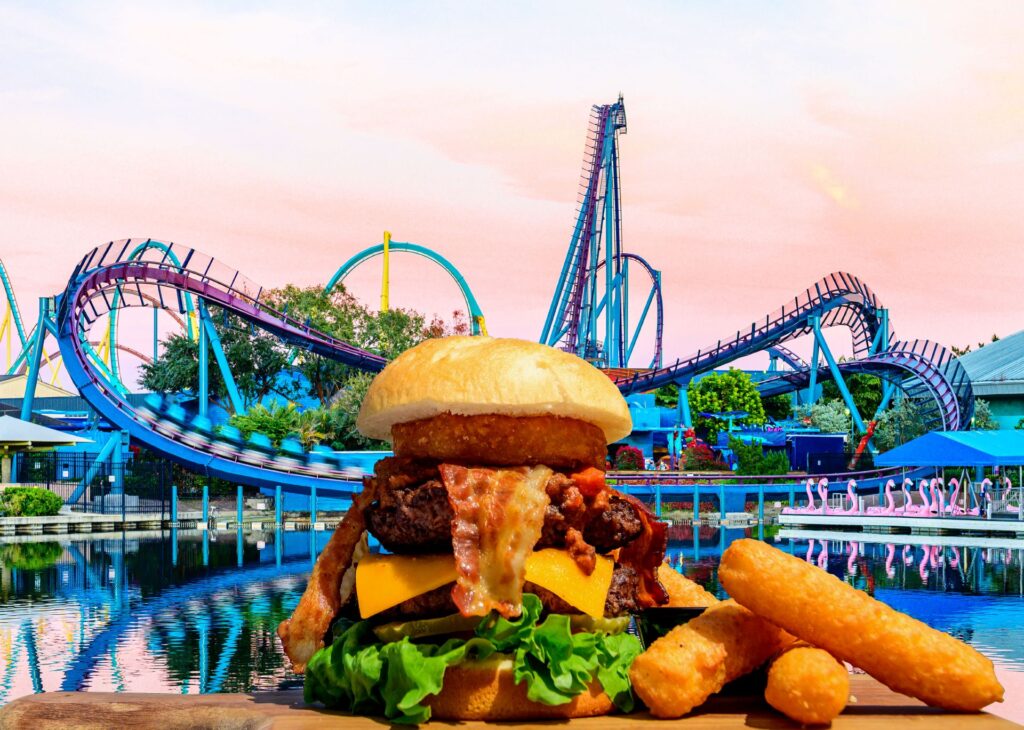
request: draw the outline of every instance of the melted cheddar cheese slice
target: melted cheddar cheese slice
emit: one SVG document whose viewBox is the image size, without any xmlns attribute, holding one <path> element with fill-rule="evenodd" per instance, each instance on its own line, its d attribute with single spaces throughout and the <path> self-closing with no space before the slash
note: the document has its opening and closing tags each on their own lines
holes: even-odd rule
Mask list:
<svg viewBox="0 0 1024 730">
<path fill-rule="evenodd" d="M 361 617 L 365 619 L 417 596 L 457 580 L 453 555 L 375 555 L 365 557 L 356 566 L 356 589 Z M 547 589 L 584 613 L 597 618 L 603 617 L 606 598 L 611 582 L 614 565 L 611 559 L 598 555 L 594 572 L 589 576 L 585 575 L 565 550 L 545 549 L 530 553 L 525 564 L 525 580 Z"/>
<path fill-rule="evenodd" d="M 367 618 L 431 590 L 455 581 L 456 575 L 453 555 L 372 555 L 364 558 L 356 565 L 356 589 L 361 618 Z"/>
</svg>

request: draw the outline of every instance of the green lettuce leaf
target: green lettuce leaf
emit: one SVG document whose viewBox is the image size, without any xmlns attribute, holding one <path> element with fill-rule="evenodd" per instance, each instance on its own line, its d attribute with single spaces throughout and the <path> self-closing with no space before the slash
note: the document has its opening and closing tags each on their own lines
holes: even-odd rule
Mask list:
<svg viewBox="0 0 1024 730">
<path fill-rule="evenodd" d="M 445 669 L 470 659 L 511 658 L 515 683 L 525 683 L 529 700 L 552 705 L 565 704 L 584 691 L 595 676 L 618 708 L 628 712 L 635 706 L 628 675 L 629 666 L 641 650 L 639 642 L 632 634 L 572 633 L 568 616 L 552 614 L 538 624 L 542 606 L 536 595 L 524 594 L 522 615 L 510 620 L 493 613 L 481 620 L 472 639 L 452 638 L 441 644 L 411 641 L 407 636 L 396 642 L 381 643 L 367 622 L 337 624 L 333 643 L 317 652 L 307 665 L 304 694 L 307 703 L 320 702 L 329 707 L 346 709 L 360 714 L 382 714 L 394 723 L 420 723 L 430 719 L 430 708 L 423 704 L 425 699 L 442 691 Z"/>
</svg>

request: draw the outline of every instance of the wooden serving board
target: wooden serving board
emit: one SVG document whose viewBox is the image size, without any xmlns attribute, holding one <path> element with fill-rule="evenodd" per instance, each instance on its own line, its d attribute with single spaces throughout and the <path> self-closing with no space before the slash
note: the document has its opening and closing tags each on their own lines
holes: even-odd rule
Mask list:
<svg viewBox="0 0 1024 730">
<path fill-rule="evenodd" d="M 301 689 L 254 694 L 213 694 L 197 696 L 158 694 L 62 692 L 31 695 L 15 700 L 0 710 L 0 729 L 62 730 L 69 728 L 125 729 L 130 728 L 157 728 L 161 730 L 216 728 L 223 730 L 287 730 L 310 727 L 379 730 L 387 724 L 384 720 L 329 712 L 302 704 Z M 1018 728 L 1022 726 L 986 713 L 956 714 L 930 708 L 912 699 L 892 692 L 868 676 L 851 676 L 851 703 L 832 725 L 836 730 L 921 728 L 980 730 Z M 793 728 L 798 726 L 769 708 L 759 696 L 715 696 L 691 716 L 667 723 L 642 713 L 570 720 L 572 727 L 582 730 L 650 729 L 682 726 L 694 730 L 744 727 L 761 728 Z M 475 722 L 460 723 L 430 722 L 429 727 L 456 727 L 466 730 L 494 727 L 524 727 L 523 723 L 490 724 Z M 531 727 L 557 727 L 565 722 L 547 722 L 527 725 Z"/>
</svg>

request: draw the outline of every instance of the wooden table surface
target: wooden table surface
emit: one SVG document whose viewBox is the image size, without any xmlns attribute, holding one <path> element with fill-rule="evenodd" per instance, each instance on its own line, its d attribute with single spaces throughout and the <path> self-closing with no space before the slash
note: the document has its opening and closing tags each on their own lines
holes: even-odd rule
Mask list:
<svg viewBox="0 0 1024 730">
<path fill-rule="evenodd" d="M 43 730 L 71 728 L 155 728 L 173 730 L 188 728 L 216 728 L 224 730 L 283 730 L 310 727 L 378 730 L 388 724 L 381 720 L 329 712 L 303 705 L 301 689 L 254 694 L 214 694 L 195 696 L 160 694 L 62 692 L 31 695 L 15 700 L 0 710 L 0 728 Z M 946 713 L 925 706 L 915 700 L 894 693 L 865 675 L 851 676 L 851 703 L 831 726 L 837 730 L 917 728 L 921 730 L 978 730 L 1020 728 L 1018 724 L 984 713 L 966 715 Z M 660 721 L 642 713 L 570 720 L 572 727 L 582 730 L 607 730 L 629 728 L 681 727 L 694 730 L 746 727 L 755 728 L 793 728 L 798 726 L 770 709 L 759 696 L 716 696 L 693 714 L 677 721 Z M 496 726 L 478 722 L 458 723 L 431 722 L 430 727 L 456 727 L 467 730 Z M 532 723 L 531 727 L 558 727 L 566 722 Z M 522 727 L 523 723 L 506 723 L 503 727 Z"/>
</svg>

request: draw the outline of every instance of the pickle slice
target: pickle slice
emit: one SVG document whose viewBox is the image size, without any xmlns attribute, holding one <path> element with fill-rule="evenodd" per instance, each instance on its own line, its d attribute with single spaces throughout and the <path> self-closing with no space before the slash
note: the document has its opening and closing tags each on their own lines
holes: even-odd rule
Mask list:
<svg viewBox="0 0 1024 730">
<path fill-rule="evenodd" d="M 373 627 L 373 631 L 380 640 L 385 643 L 400 641 L 404 636 L 413 639 L 435 635 L 473 632 L 482 619 L 478 616 L 463 617 L 460 613 L 446 616 L 428 619 L 419 619 L 388 623 Z"/>
<path fill-rule="evenodd" d="M 482 617 L 475 616 L 465 617 L 460 614 L 453 614 L 443 617 L 394 622 L 383 624 L 373 627 L 373 631 L 379 640 L 385 643 L 400 641 L 404 637 L 414 639 L 447 634 L 472 633 L 480 622 Z M 570 625 L 573 630 L 579 632 L 601 632 L 609 634 L 618 634 L 626 631 L 630 620 L 629 616 L 597 619 L 584 614 L 570 614 Z"/>
</svg>

